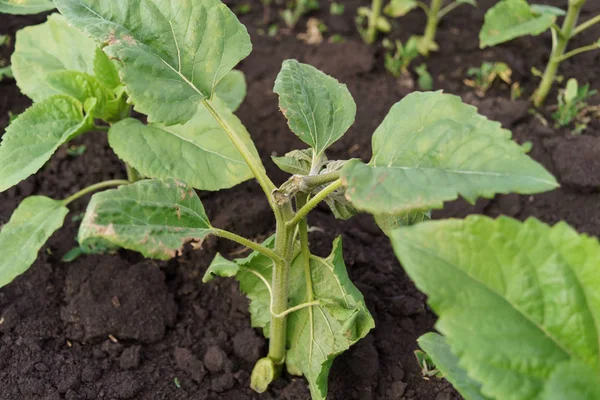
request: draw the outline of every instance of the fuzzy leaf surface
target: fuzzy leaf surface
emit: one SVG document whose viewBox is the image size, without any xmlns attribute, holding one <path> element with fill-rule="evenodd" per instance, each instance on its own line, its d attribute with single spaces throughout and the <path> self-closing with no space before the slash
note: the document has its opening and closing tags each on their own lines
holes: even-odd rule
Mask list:
<svg viewBox="0 0 600 400">
<path fill-rule="evenodd" d="M 597 383 L 600 372 L 599 342 L 600 318 L 600 245 L 597 239 L 581 235 L 565 223 L 550 227 L 532 218 L 523 223 L 506 217 L 495 220 L 477 215 L 466 219 L 424 223 L 411 227 L 398 229 L 391 235 L 394 249 L 403 266 L 418 288 L 428 295 L 429 303 L 439 317 L 436 329 L 444 335 L 452 351 L 460 360 L 459 365 L 466 370 L 469 376 L 482 384 L 482 394 L 488 397 L 506 400 L 564 398 L 597 399 Z M 563 375 L 556 372 L 566 369 L 573 373 L 591 371 L 583 376 L 596 389 L 586 392 L 579 377 L 571 374 L 562 383 Z M 586 393 L 586 396 L 548 396 L 549 387 L 562 385 L 563 393 Z M 572 370 L 572 363 L 580 366 Z"/>
<path fill-rule="evenodd" d="M 61 202 L 42 196 L 33 196 L 24 199 L 14 212 L 9 222 L 4 225 L 0 232 L 0 249 L 2 249 L 2 257 L 0 257 L 0 287 L 7 285 L 24 272 L 31 266 L 37 257 L 38 252 L 51 235 L 63 225 L 64 219 L 69 211 Z"/>
<path fill-rule="evenodd" d="M 335 358 L 365 336 L 374 326 L 374 321 L 365 305 L 363 296 L 350 280 L 343 258 L 341 237 L 334 241 L 332 252 L 327 258 L 311 256 L 310 263 L 310 275 L 313 299 L 319 301 L 319 305 L 304 308 L 289 315 L 288 320 L 288 351 L 286 359 L 288 370 L 299 370 L 308 380 L 312 398 L 316 400 L 324 400 L 327 396 L 329 371 Z M 298 255 L 292 265 L 290 276 L 290 307 L 310 301 L 302 257 Z"/>
<path fill-rule="evenodd" d="M 279 95 L 279 106 L 288 121 L 290 129 L 304 142 L 313 148 L 315 157 L 319 157 L 326 149 L 344 135 L 344 134 L 354 122 L 356 114 L 356 104 L 346 86 L 310 65 L 300 63 L 295 60 L 285 60 L 275 83 L 274 92 Z"/>
<path fill-rule="evenodd" d="M 80 227 L 78 240 L 83 247 L 90 241 L 113 245 L 142 253 L 146 257 L 166 260 L 175 257 L 178 251 L 182 250 L 184 244 L 191 241 L 202 242 L 204 238 L 212 232 L 212 228 L 206 215 L 203 205 L 194 190 L 175 180 L 164 182 L 153 180 L 144 180 L 133 184 L 95 194 L 91 199 Z"/>
<path fill-rule="evenodd" d="M 253 175 L 234 144 L 204 106 L 200 106 L 195 116 L 185 124 L 169 126 L 158 124 L 145 125 L 138 120 L 130 118 L 114 124 L 109 131 L 109 143 L 119 157 L 139 171 L 142 175 L 162 180 L 172 178 L 185 182 L 195 188 L 203 190 L 217 190 L 231 187 L 253 177 Z M 252 150 L 256 157 L 259 157 L 251 139 L 244 126 L 222 100 L 215 98 L 212 103 L 219 113 L 244 141 L 247 147 Z"/>
<path fill-rule="evenodd" d="M 444 337 L 436 333 L 428 333 L 418 338 L 419 347 L 424 350 L 434 363 L 437 369 L 443 373 L 446 380 L 448 380 L 461 395 L 467 400 L 492 400 L 481 395 L 481 384 L 469 377 L 464 369 L 459 366 L 459 359 L 453 354 Z"/>
<path fill-rule="evenodd" d="M 243 102 L 247 94 L 247 85 L 244 73 L 238 70 L 231 70 L 219 83 L 215 89 L 215 95 L 222 100 L 223 100 L 229 109 L 234 112 L 238 109 Z"/>
<path fill-rule="evenodd" d="M 111 89 L 117 88 L 120 84 L 120 79 L 117 68 L 114 61 L 109 59 L 107 55 L 98 47 L 95 52 L 94 65 L 94 73 L 97 78 L 107 87 Z"/>
<path fill-rule="evenodd" d="M 17 32 L 14 52 L 11 58 L 14 76 L 21 91 L 35 101 L 40 101 L 50 96 L 61 93 L 58 89 L 52 88 L 46 79 L 49 73 L 59 71 L 77 71 L 92 75 L 94 71 L 94 60 L 96 48 L 96 44 L 77 29 L 68 25 L 64 17 L 58 14 L 52 14 L 44 24 L 27 27 Z"/>
<path fill-rule="evenodd" d="M 54 4 L 49 0 L 0 0 L 0 13 L 9 14 L 20 15 L 37 14 L 42 12 L 49 11 L 55 8 Z"/>
<path fill-rule="evenodd" d="M 511 193 L 530 194 L 549 190 L 558 187 L 556 179 L 540 165 L 525 154 L 521 146 L 511 140 L 511 132 L 501 128 L 500 123 L 491 121 L 477 113 L 477 108 L 462 103 L 459 97 L 438 92 L 416 93 L 409 95 L 395 105 L 373 135 L 373 157 L 368 165 L 356 160 L 348 163 L 342 171 L 342 180 L 346 189 L 346 196 L 357 209 L 375 214 L 402 215 L 416 211 L 426 211 L 442 207 L 445 201 L 455 200 L 459 195 L 472 203 L 479 197 L 491 198 L 498 193 Z"/>
<path fill-rule="evenodd" d="M 147 114 L 150 122 L 163 123 L 167 125 L 183 124 L 194 116 L 201 101 L 211 98 L 217 85 L 251 50 L 250 39 L 246 29 L 220 0 L 192 0 L 175 2 L 170 0 L 55 0 L 57 7 L 74 26 L 86 32 L 100 43 L 105 44 L 104 50 L 110 57 L 121 61 L 121 74 L 128 93 L 137 111 Z"/>
<path fill-rule="evenodd" d="M 294 150 L 285 154 L 284 156 L 280 157 L 271 156 L 273 161 L 280 169 L 293 175 L 295 174 L 300 175 L 310 175 L 311 164 L 313 157 L 313 149 L 305 149 L 303 150 Z"/>
<path fill-rule="evenodd" d="M 538 35 L 549 29 L 552 24 L 556 21 L 556 15 L 552 13 L 539 13 L 539 7 L 535 13 L 526 0 L 502 0 L 486 12 L 484 23 L 480 33 L 480 47 L 483 48 L 500 44 L 525 35 Z"/>
<path fill-rule="evenodd" d="M 60 146 L 72 138 L 89 129 L 93 126 L 93 119 L 84 117 L 81 103 L 74 98 L 64 95 L 56 95 L 35 104 L 28 109 L 7 127 L 0 146 L 0 193 L 15 185 L 36 172 L 46 163 Z"/>
</svg>

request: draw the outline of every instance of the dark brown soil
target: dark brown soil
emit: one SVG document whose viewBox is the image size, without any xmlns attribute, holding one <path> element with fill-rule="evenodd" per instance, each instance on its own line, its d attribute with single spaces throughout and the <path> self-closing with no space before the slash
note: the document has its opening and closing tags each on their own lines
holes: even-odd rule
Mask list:
<svg viewBox="0 0 600 400">
<path fill-rule="evenodd" d="M 202 274 L 217 251 L 233 257 L 240 254 L 238 247 L 214 238 L 206 241 L 203 250 L 188 249 L 178 258 L 168 262 L 150 262 L 133 253 L 122 251 L 118 255 L 82 257 L 69 264 L 59 260 L 75 243 L 79 214 L 85 210 L 86 200 L 75 203 L 65 226 L 48 241 L 31 270 L 0 291 L 0 400 L 157 399 L 309 399 L 306 381 L 286 376 L 276 382 L 268 393 L 259 396 L 247 387 L 252 364 L 266 352 L 266 341 L 250 325 L 246 300 L 232 279 L 202 285 Z M 483 100 L 462 83 L 467 67 L 480 65 L 483 60 L 507 62 L 514 70 L 513 77 L 531 94 L 537 81 L 528 74 L 531 67 L 543 68 L 551 37 L 525 38 L 481 52 L 476 40 L 485 10 L 495 1 L 485 0 L 478 9 L 461 7 L 441 25 L 438 39 L 441 49 L 427 61 L 437 89 L 461 95 L 464 100 L 479 107 L 481 112 L 511 128 L 518 143 L 533 142 L 532 156 L 558 176 L 564 186 L 554 192 L 533 196 L 504 195 L 492 200 L 482 200 L 472 207 L 461 200 L 434 214 L 436 218 L 481 213 L 493 216 L 504 214 L 523 219 L 533 215 L 551 224 L 564 219 L 580 231 L 600 236 L 600 124 L 593 122 L 583 136 L 573 137 L 567 129 L 556 130 L 529 113 L 527 100 L 511 101 L 509 88 L 496 85 Z M 419 335 L 432 330 L 436 318 L 425 305 L 425 296 L 417 291 L 396 260 L 387 239 L 366 215 L 346 222 L 337 221 L 321 207 L 310 218 L 310 224 L 319 228 L 311 234 L 312 251 L 327 255 L 334 237 L 342 233 L 350 276 L 364 294 L 377 325 L 376 330 L 333 364 L 330 382 L 330 399 L 447 400 L 460 398 L 445 381 L 423 380 L 413 355 Z M 358 104 L 357 124 L 330 151 L 331 158 L 370 157 L 370 136 L 392 105 L 411 91 L 384 72 L 382 48 L 364 46 L 356 33 L 353 20 L 357 7 L 369 1 L 347 0 L 344 16 L 329 16 L 328 4 L 314 14 L 330 27 L 325 37 L 338 33 L 345 37 L 345 43 L 309 46 L 296 39 L 295 34 L 281 31 L 275 38 L 259 35 L 263 17 L 259 0 L 252 0 L 252 13 L 241 17 L 253 36 L 254 52 L 241 66 L 249 81 L 249 96 L 238 113 L 256 141 L 269 172 L 278 183 L 285 179 L 268 158 L 301 146 L 280 114 L 272 87 L 282 59 L 295 58 L 312 64 L 347 83 Z M 0 227 L 23 198 L 36 193 L 61 198 L 92 183 L 125 175 L 124 169 L 108 147 L 104 133 L 92 133 L 77 141 L 88 149 L 81 157 L 71 157 L 63 147 L 41 172 L 0 196 Z M 260 240 L 272 233 L 274 220 L 257 184 L 247 183 L 226 192 L 200 194 L 214 225 Z M 560 73 L 590 83 L 598 89 L 600 52 L 586 54 L 564 64 Z M 0 127 L 8 124 L 8 112 L 21 113 L 30 103 L 11 80 L 0 83 Z M 423 30 L 424 17 L 417 11 L 394 23 L 394 36 L 404 39 Z M 13 33 L 21 26 L 42 22 L 45 17 L 9 17 L 0 15 L 0 34 Z M 600 25 L 574 41 L 584 45 L 600 37 Z M 588 1 L 583 19 L 600 12 L 600 2 Z M 565 7 L 568 0 L 545 2 Z M 0 54 L 5 60 L 12 49 L 6 48 Z M 556 104 L 554 92 L 547 103 Z M 551 110 L 541 110 L 547 119 Z"/>
</svg>

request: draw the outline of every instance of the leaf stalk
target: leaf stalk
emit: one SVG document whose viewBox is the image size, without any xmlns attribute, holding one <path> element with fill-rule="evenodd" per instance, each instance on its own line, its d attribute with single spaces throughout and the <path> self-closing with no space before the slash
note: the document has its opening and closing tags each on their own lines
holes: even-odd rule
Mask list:
<svg viewBox="0 0 600 400">
<path fill-rule="evenodd" d="M 65 206 L 82 197 L 88 194 L 99 190 L 104 189 L 111 187 L 127 185 L 131 183 L 127 180 L 110 180 L 108 181 L 100 182 L 87 187 L 77 192 L 63 200 L 62 203 Z"/>
<path fill-rule="evenodd" d="M 301 220 L 307 216 L 309 212 L 313 209 L 330 194 L 342 187 L 342 182 L 340 178 L 329 185 L 317 194 L 306 203 L 303 207 L 298 210 L 296 214 L 287 224 L 288 227 L 292 228 L 299 224 Z"/>
<path fill-rule="evenodd" d="M 261 254 L 262 254 L 276 262 L 281 262 L 282 259 L 277 253 L 266 247 L 234 233 L 225 230 L 219 229 L 214 229 L 213 233 L 217 236 L 224 238 L 242 245 Z"/>
</svg>

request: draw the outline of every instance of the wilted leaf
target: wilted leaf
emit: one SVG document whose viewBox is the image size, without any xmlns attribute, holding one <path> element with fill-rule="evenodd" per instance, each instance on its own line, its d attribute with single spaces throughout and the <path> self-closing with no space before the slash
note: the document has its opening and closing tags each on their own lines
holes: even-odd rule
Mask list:
<svg viewBox="0 0 600 400">
<path fill-rule="evenodd" d="M 192 241 L 200 242 L 214 230 L 210 225 L 202 204 L 194 190 L 175 180 L 164 182 L 153 180 L 143 180 L 131 185 L 125 186 L 95 194 L 92 198 L 80 227 L 78 240 L 83 247 L 86 243 L 100 239 L 104 242 L 127 249 L 137 251 L 148 257 L 160 259 L 169 259 L 175 257 L 185 243 Z"/>
<path fill-rule="evenodd" d="M 9 222 L 3 226 L 0 232 L 0 248 L 2 252 L 0 259 L 0 287 L 7 285 L 15 278 L 26 271 L 34 262 L 40 249 L 53 233 L 63 225 L 64 219 L 69 211 L 61 202 L 43 196 L 35 196 L 24 199 L 13 214 Z"/>
</svg>

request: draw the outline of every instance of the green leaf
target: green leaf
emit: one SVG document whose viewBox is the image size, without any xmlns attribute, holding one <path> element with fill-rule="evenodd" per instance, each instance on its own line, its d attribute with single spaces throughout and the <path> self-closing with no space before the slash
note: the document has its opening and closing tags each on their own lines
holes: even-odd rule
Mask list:
<svg viewBox="0 0 600 400">
<path fill-rule="evenodd" d="M 82 35 L 80 31 L 68 25 L 67 21 L 61 16 L 57 14 L 53 14 L 48 17 L 48 21 L 40 25 L 27 27 L 17 32 L 15 47 L 15 51 L 11 57 L 14 75 L 18 85 L 22 92 L 35 101 L 40 101 L 50 96 L 61 93 L 52 88 L 46 80 L 48 74 L 55 71 L 75 71 L 93 74 L 94 57 L 96 45 L 92 40 Z"/>
<path fill-rule="evenodd" d="M 95 77 L 86 73 L 74 71 L 59 70 L 47 73 L 46 80 L 50 88 L 56 91 L 70 96 L 78 100 L 83 103 L 90 98 L 95 98 L 97 101 L 95 117 L 105 120 L 112 120 L 117 116 L 113 113 L 119 110 L 111 110 L 107 108 L 109 103 L 115 99 L 114 94 Z"/>
<path fill-rule="evenodd" d="M 501 128 L 500 123 L 491 121 L 478 114 L 476 108 L 462 103 L 459 97 L 438 92 L 417 93 L 409 95 L 392 107 L 391 111 L 373 135 L 373 157 L 368 166 L 359 161 L 349 162 L 341 172 L 343 184 L 347 188 L 346 196 L 357 209 L 375 214 L 403 215 L 415 211 L 426 211 L 442 207 L 445 201 L 455 200 L 460 195 L 473 204 L 478 197 L 492 198 L 496 193 L 511 193 L 530 194 L 550 190 L 558 186 L 556 180 L 539 164 L 527 156 L 520 145 L 510 140 L 511 132 Z"/>
<path fill-rule="evenodd" d="M 217 85 L 251 50 L 250 39 L 246 29 L 220 0 L 191 0 L 175 5 L 169 0 L 123 0 L 119 1 L 87 0 L 55 0 L 57 7 L 74 26 L 81 29 L 106 46 L 104 50 L 109 56 L 121 62 L 121 76 L 127 91 L 137 111 L 147 114 L 149 122 L 163 123 L 167 125 L 183 124 L 194 116 L 201 101 L 212 97 Z"/>
<path fill-rule="evenodd" d="M 276 80 L 274 90 L 279 96 L 279 106 L 288 121 L 290 129 L 303 141 L 314 149 L 314 157 L 319 157 L 327 148 L 341 137 L 354 122 L 356 111 L 356 105 L 346 85 L 340 84 L 337 80 L 306 64 L 302 64 L 295 60 L 285 60 Z"/>
<path fill-rule="evenodd" d="M 63 225 L 64 219 L 69 211 L 60 201 L 56 201 L 46 197 L 38 196 L 31 196 L 22 201 L 11 217 L 10 221 L 1 228 L 0 235 L 0 249 L 2 253 L 0 260 L 0 287 L 7 285 L 19 275 L 25 272 L 34 262 L 40 249 L 53 233 Z"/>
<path fill-rule="evenodd" d="M 600 399 L 600 382 L 597 370 L 589 368 L 584 364 L 576 361 L 569 363 L 562 363 L 553 372 L 542 396 L 543 400 L 563 400 L 567 399 L 590 400 Z"/>
<path fill-rule="evenodd" d="M 418 339 L 419 346 L 425 351 L 434 363 L 437 369 L 443 373 L 445 378 L 453 385 L 466 400 L 485 400 L 489 399 L 481 394 L 481 384 L 469 377 L 464 369 L 459 366 L 459 359 L 453 354 L 444 337 L 435 333 L 427 333 Z"/>
<path fill-rule="evenodd" d="M 215 95 L 225 102 L 230 110 L 235 112 L 243 102 L 247 93 L 247 86 L 245 76 L 243 72 L 238 70 L 232 70 L 221 80 L 215 89 Z"/>
<path fill-rule="evenodd" d="M 117 189 L 101 192 L 92 197 L 80 227 L 78 240 L 83 247 L 88 242 L 100 239 L 104 242 L 127 249 L 137 251 L 148 257 L 166 260 L 176 256 L 187 242 L 194 241 L 200 246 L 204 238 L 212 232 L 212 228 L 205 213 L 203 205 L 194 190 L 175 180 L 164 182 L 153 180 L 143 180 L 132 185 L 122 186 Z"/>
<path fill-rule="evenodd" d="M 384 13 L 390 17 L 397 18 L 405 15 L 409 12 L 417 7 L 418 3 L 414 0 L 391 0 L 389 4 L 384 8 Z"/>
<path fill-rule="evenodd" d="M 36 14 L 51 10 L 55 8 L 54 4 L 49 0 L 0 0 L 0 13 L 20 15 L 32 14 Z"/>
<path fill-rule="evenodd" d="M 325 399 L 327 395 L 329 370 L 335 358 L 365 336 L 374 326 L 374 321 L 366 307 L 361 293 L 353 284 L 348 276 L 343 258 L 341 237 L 334 241 L 331 255 L 326 258 L 311 256 L 310 269 L 313 300 L 320 301 L 319 305 L 304 308 L 289 315 L 288 320 L 288 350 L 286 361 L 289 370 L 300 370 L 308 380 L 312 398 L 316 400 Z M 290 275 L 290 308 L 312 300 L 307 297 L 308 290 L 303 266 L 302 257 L 298 256 L 292 264 Z"/>
<path fill-rule="evenodd" d="M 461 4 L 468 4 L 475 7 L 477 6 L 476 0 L 455 0 L 456 3 Z"/>
<path fill-rule="evenodd" d="M 556 15 L 549 13 L 536 14 L 525 0 L 503 0 L 487 11 L 485 17 L 484 24 L 480 33 L 480 47 L 483 48 L 496 45 L 526 35 L 538 35 L 549 29 L 556 19 Z"/>
<path fill-rule="evenodd" d="M 203 190 L 217 190 L 231 187 L 253 177 L 250 170 L 237 149 L 226 134 L 204 106 L 200 106 L 195 116 L 184 125 L 165 126 L 157 124 L 145 125 L 135 119 L 126 119 L 113 125 L 109 132 L 109 143 L 119 157 L 145 176 L 163 180 L 170 177 L 185 182 L 195 188 Z M 242 124 L 220 99 L 215 98 L 212 103 L 222 117 L 243 139 L 246 145 L 258 159 L 258 154 L 248 133 Z"/>
<path fill-rule="evenodd" d="M 494 220 L 480 216 L 471 216 L 466 219 L 423 223 L 412 227 L 398 229 L 391 235 L 394 249 L 402 264 L 419 289 L 427 295 L 429 303 L 439 317 L 436 327 L 445 337 L 450 347 L 470 377 L 482 383 L 482 393 L 491 398 L 507 400 L 546 399 L 549 385 L 560 386 L 555 374 L 570 363 L 577 363 L 582 372 L 592 370 L 595 386 L 600 372 L 599 342 L 600 318 L 600 245 L 597 239 L 581 235 L 564 223 L 551 227 L 533 219 L 521 222 L 505 217 Z M 573 388 L 578 385 L 577 376 L 570 376 L 564 386 Z M 555 398 L 597 399 L 597 396 L 559 396 Z"/>
<path fill-rule="evenodd" d="M 566 15 L 566 11 L 560 8 L 552 6 L 546 5 L 536 4 L 532 4 L 530 7 L 531 11 L 535 14 L 543 15 L 544 14 L 558 16 L 564 16 Z"/>
<path fill-rule="evenodd" d="M 405 226 L 411 226 L 431 219 L 431 212 L 414 211 L 409 213 L 397 216 L 385 214 L 375 214 L 374 217 L 375 221 L 384 233 L 389 236 L 397 228 Z"/>
<path fill-rule="evenodd" d="M 4 191 L 38 171 L 50 158 L 61 145 L 76 136 L 90 129 L 93 125 L 91 118 L 84 118 L 81 103 L 75 99 L 64 95 L 56 95 L 33 105 L 8 126 L 0 144 L 0 192 Z"/>
<path fill-rule="evenodd" d="M 298 150 L 294 150 L 286 154 L 282 157 L 278 157 L 272 156 L 272 160 L 280 169 L 293 175 L 309 175 L 310 173 L 313 156 L 313 151 L 311 147 L 310 149 Z"/>
<path fill-rule="evenodd" d="M 97 47 L 96 50 L 94 60 L 94 73 L 97 78 L 107 87 L 111 89 L 116 89 L 121 83 L 117 68 L 114 61 L 110 60 L 107 55 L 103 52 L 101 48 Z"/>
<path fill-rule="evenodd" d="M 271 282 L 272 268 L 272 260 L 254 250 L 248 257 L 231 261 L 227 260 L 218 254 L 213 261 L 207 270 L 203 278 L 203 282 L 208 282 L 214 279 L 215 276 L 226 277 L 230 277 L 235 276 L 240 283 L 240 288 L 247 296 L 250 300 L 249 310 L 251 315 L 252 327 L 258 328 L 262 328 L 265 337 L 269 338 L 270 311 L 271 297 L 269 288 L 265 283 Z M 263 246 L 274 250 L 275 242 L 275 236 L 273 235 L 263 242 Z"/>
<path fill-rule="evenodd" d="M 0 81 L 4 79 L 5 78 L 14 78 L 14 75 L 12 71 L 12 67 L 11 66 L 7 66 L 5 67 L 1 67 L 0 70 Z"/>
</svg>

